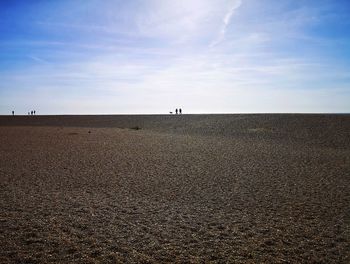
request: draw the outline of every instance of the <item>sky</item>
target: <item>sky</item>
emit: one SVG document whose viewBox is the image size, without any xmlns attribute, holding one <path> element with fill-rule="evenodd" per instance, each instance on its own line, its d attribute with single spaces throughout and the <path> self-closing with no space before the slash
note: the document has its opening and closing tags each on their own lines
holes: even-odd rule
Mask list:
<svg viewBox="0 0 350 264">
<path fill-rule="evenodd" d="M 165 114 L 182 107 L 184 113 L 350 113 L 350 1 L 346 0 L 126 0 L 22 0 L 0 0 L 0 114 L 5 115 L 15 110 L 16 114 L 24 114 L 33 109 L 39 114 Z"/>
</svg>

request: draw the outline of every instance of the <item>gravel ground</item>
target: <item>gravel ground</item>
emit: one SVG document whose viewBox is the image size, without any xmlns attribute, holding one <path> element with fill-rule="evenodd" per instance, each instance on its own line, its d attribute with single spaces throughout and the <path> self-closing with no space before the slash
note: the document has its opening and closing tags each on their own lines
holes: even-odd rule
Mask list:
<svg viewBox="0 0 350 264">
<path fill-rule="evenodd" d="M 350 115 L 184 115 L 180 116 L 112 116 L 0 117 L 0 263 L 164 263 L 171 262 L 196 263 L 350 263 Z"/>
</svg>

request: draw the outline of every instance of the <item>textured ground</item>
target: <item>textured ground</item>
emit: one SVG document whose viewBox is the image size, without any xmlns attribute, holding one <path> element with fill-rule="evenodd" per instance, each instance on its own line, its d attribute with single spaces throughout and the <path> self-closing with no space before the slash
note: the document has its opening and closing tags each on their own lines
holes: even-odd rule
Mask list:
<svg viewBox="0 0 350 264">
<path fill-rule="evenodd" d="M 0 117 L 0 263 L 49 263 L 163 262 L 302 263 L 350 263 L 350 115 L 184 115 L 180 116 L 110 116 Z"/>
</svg>

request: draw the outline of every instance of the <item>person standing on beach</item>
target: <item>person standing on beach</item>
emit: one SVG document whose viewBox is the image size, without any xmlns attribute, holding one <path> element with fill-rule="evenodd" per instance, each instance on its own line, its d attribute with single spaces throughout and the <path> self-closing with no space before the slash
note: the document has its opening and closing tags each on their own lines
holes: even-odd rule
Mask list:
<svg viewBox="0 0 350 264">
<path fill-rule="evenodd" d="M 13 117 L 15 113 L 13 110 L 12 113 Z"/>
<path fill-rule="evenodd" d="M 180 107 L 179 112 L 179 114 L 182 114 L 182 109 Z"/>
<path fill-rule="evenodd" d="M 33 111 L 31 111 L 31 115 L 33 115 Z"/>
<path fill-rule="evenodd" d="M 175 113 L 178 114 L 178 109 L 176 107 Z"/>
<path fill-rule="evenodd" d="M 35 116 L 36 112 L 36 111 L 34 110 L 33 112 Z"/>
</svg>

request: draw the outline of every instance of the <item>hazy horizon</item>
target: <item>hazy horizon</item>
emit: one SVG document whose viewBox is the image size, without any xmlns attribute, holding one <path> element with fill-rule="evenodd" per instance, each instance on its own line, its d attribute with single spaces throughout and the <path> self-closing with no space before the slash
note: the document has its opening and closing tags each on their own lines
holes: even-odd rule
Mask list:
<svg viewBox="0 0 350 264">
<path fill-rule="evenodd" d="M 197 114 L 262 113 L 350 113 L 350 3 L 346 0 L 295 1 L 291 0 L 276 1 L 268 0 L 190 0 L 106 1 L 89 0 L 85 1 L 15 1 L 0 2 L 0 100 L 0 115 L 9 115 L 13 109 L 16 114 L 25 114 L 32 110 L 44 115 L 79 114 L 165 114 L 181 107 L 185 113 Z"/>
<path fill-rule="evenodd" d="M 213 112 L 195 111 L 193 112 L 183 112 L 182 115 L 349 115 L 350 112 L 307 112 Z M 92 113 L 86 112 L 82 113 L 68 112 L 69 111 L 63 112 L 52 113 L 42 112 L 36 111 L 35 116 L 87 116 L 92 115 L 90 116 L 123 115 L 146 115 L 144 116 L 151 115 L 176 115 L 174 110 L 170 109 L 169 111 L 159 112 L 109 112 L 111 113 L 97 112 Z M 15 116 L 31 116 L 30 111 L 24 112 L 15 111 L 14 108 L 15 114 L 14 112 Z M 5 113 L 0 113 L 0 116 L 12 116 L 12 109 Z"/>
</svg>

